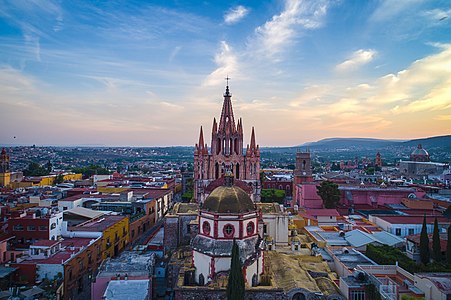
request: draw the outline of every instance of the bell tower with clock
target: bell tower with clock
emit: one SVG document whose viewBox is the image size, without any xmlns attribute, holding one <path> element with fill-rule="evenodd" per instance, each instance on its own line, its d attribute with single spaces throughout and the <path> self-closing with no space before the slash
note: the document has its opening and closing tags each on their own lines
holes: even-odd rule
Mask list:
<svg viewBox="0 0 451 300">
<path fill-rule="evenodd" d="M 298 151 L 296 154 L 296 163 L 294 173 L 294 184 L 297 184 L 305 182 L 311 182 L 313 181 L 311 164 L 311 159 L 310 152 L 307 150 L 306 152 L 302 152 Z"/>
</svg>

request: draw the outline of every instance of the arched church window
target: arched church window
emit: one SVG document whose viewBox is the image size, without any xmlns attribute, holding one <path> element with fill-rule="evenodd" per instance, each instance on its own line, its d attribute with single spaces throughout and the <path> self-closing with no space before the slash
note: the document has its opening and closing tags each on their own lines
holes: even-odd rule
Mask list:
<svg viewBox="0 0 451 300">
<path fill-rule="evenodd" d="M 217 138 L 216 146 L 217 146 L 216 153 L 218 156 L 221 151 L 221 139 L 219 138 Z"/>
<path fill-rule="evenodd" d="M 254 222 L 249 222 L 247 225 L 246 230 L 248 235 L 252 235 L 254 233 L 255 227 Z"/>
<path fill-rule="evenodd" d="M 257 274 L 254 273 L 252 277 L 252 286 L 254 287 L 258 285 L 258 278 Z"/>
<path fill-rule="evenodd" d="M 297 293 L 294 295 L 293 296 L 292 300 L 305 300 L 306 298 L 304 294 L 302 293 Z"/>
<path fill-rule="evenodd" d="M 225 237 L 229 237 L 227 238 L 233 237 L 235 230 L 233 225 L 231 224 L 226 224 L 223 229 L 223 233 Z"/>
<path fill-rule="evenodd" d="M 211 228 L 210 225 L 208 221 L 204 221 L 202 225 L 202 230 L 205 235 L 210 235 Z"/>
<path fill-rule="evenodd" d="M 303 165 L 302 168 L 304 171 L 306 167 L 306 162 L 304 159 L 302 165 Z"/>
<path fill-rule="evenodd" d="M 205 283 L 205 279 L 203 274 L 201 273 L 199 276 L 199 285 L 204 285 Z"/>
<path fill-rule="evenodd" d="M 238 179 L 240 178 L 240 166 L 238 162 L 236 165 L 236 167 L 235 178 Z"/>
</svg>

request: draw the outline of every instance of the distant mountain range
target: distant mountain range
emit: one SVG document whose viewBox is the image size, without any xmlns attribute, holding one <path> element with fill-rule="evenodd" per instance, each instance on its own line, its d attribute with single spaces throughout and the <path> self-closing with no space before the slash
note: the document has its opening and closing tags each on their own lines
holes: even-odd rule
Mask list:
<svg viewBox="0 0 451 300">
<path fill-rule="evenodd" d="M 424 148 L 451 148 L 451 135 L 447 135 L 445 136 L 440 136 L 409 140 L 392 140 L 368 138 L 329 138 L 314 142 L 305 143 L 297 147 L 321 150 L 332 149 L 354 149 L 359 148 L 372 149 L 383 148 L 393 146 L 403 146 L 405 147 L 416 146 L 421 143 Z"/>
<path fill-rule="evenodd" d="M 385 161 L 395 162 L 401 159 L 408 159 L 410 154 L 419 143 L 429 152 L 432 161 L 443 162 L 447 162 L 451 161 L 451 134 L 444 136 L 440 136 L 409 140 L 394 140 L 367 138 L 327 138 L 319 141 L 307 143 L 298 146 L 288 147 L 261 147 L 262 159 L 277 159 L 281 161 L 291 159 L 298 150 L 303 151 L 309 150 L 324 158 L 326 160 L 343 160 L 352 159 L 356 157 L 374 157 L 378 151 L 381 153 Z"/>
</svg>

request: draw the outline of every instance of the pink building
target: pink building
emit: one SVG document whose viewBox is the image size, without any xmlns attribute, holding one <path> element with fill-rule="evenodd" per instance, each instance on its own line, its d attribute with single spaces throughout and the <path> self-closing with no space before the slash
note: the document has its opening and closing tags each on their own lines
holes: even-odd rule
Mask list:
<svg viewBox="0 0 451 300">
<path fill-rule="evenodd" d="M 422 191 L 418 191 L 417 189 L 408 187 L 398 187 L 376 186 L 369 186 L 362 185 L 358 186 L 340 186 L 339 189 L 341 192 L 341 203 L 348 206 L 366 204 L 374 207 L 381 206 L 388 204 L 401 204 L 403 198 L 407 198 L 411 194 L 418 198 L 421 198 L 426 194 Z"/>
<path fill-rule="evenodd" d="M 293 204 L 303 208 L 323 208 L 323 201 L 317 193 L 317 183 L 313 182 L 303 182 L 305 183 L 295 184 L 294 187 Z"/>
</svg>

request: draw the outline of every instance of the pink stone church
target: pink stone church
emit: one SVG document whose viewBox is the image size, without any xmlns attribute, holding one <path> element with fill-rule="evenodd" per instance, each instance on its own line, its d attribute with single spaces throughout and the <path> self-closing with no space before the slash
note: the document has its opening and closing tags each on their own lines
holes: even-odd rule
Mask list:
<svg viewBox="0 0 451 300">
<path fill-rule="evenodd" d="M 203 203 L 207 196 L 217 187 L 223 185 L 226 172 L 232 173 L 235 179 L 235 184 L 247 192 L 254 202 L 259 202 L 261 189 L 259 177 L 260 167 L 260 152 L 259 147 L 256 143 L 254 128 L 252 130 L 250 144 L 247 145 L 246 152 L 243 154 L 243 127 L 241 118 L 235 123 L 232 105 L 232 95 L 227 84 L 226 88 L 219 125 L 214 117 L 212 129 L 211 144 L 210 151 L 204 140 L 202 125 L 200 131 L 199 142 L 195 145 L 194 156 L 194 197 L 198 203 Z"/>
</svg>

